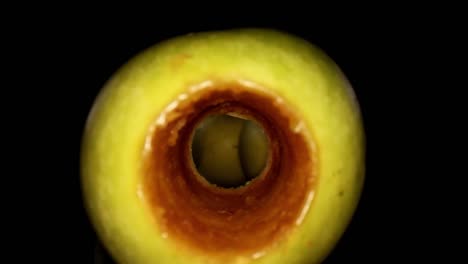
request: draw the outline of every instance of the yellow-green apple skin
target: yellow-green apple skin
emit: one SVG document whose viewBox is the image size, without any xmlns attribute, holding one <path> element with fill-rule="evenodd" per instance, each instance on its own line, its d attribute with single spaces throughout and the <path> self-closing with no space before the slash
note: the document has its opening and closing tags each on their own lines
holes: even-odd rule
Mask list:
<svg viewBox="0 0 468 264">
<path fill-rule="evenodd" d="M 107 82 L 98 96 L 89 114 L 82 141 L 81 164 L 82 185 L 87 211 L 100 239 L 118 263 L 144 264 L 148 263 L 195 264 L 219 263 L 217 258 L 181 247 L 155 225 L 150 211 L 143 201 L 143 194 L 139 179 L 142 154 L 145 147 L 145 139 L 156 117 L 174 101 L 189 90 L 188 83 L 200 88 L 208 81 L 240 82 L 249 85 L 254 89 L 265 89 L 279 97 L 281 101 L 293 107 L 302 120 L 317 156 L 317 182 L 313 194 L 309 196 L 310 203 L 303 211 L 302 220 L 279 245 L 256 256 L 236 255 L 222 263 L 262 263 L 266 264 L 321 263 L 333 249 L 347 227 L 359 201 L 364 180 L 365 156 L 365 138 L 359 106 L 349 83 L 339 67 L 321 49 L 302 39 L 283 32 L 267 29 L 234 29 L 230 30 L 198 33 L 177 37 L 157 44 L 143 51 L 120 68 Z"/>
</svg>

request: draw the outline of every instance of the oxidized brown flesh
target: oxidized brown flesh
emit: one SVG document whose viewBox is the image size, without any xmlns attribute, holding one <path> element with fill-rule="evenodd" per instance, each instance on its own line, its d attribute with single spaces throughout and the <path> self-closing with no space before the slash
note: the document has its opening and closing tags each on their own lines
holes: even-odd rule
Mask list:
<svg viewBox="0 0 468 264">
<path fill-rule="evenodd" d="M 151 146 L 145 156 L 142 183 L 144 195 L 159 228 L 167 237 L 206 254 L 229 253 L 253 253 L 273 245 L 281 240 L 298 222 L 309 193 L 314 190 L 316 179 L 316 154 L 302 130 L 294 129 L 301 121 L 284 102 L 269 94 L 249 88 L 237 83 L 212 86 L 193 93 L 185 99 L 180 101 L 175 109 L 165 113 L 164 122 L 158 124 L 150 134 Z M 231 189 L 218 187 L 209 183 L 199 175 L 192 161 L 191 144 L 194 129 L 204 116 L 215 113 L 221 114 L 232 112 L 256 120 L 262 125 L 270 141 L 270 154 L 268 162 L 262 174 L 244 186 Z"/>
</svg>

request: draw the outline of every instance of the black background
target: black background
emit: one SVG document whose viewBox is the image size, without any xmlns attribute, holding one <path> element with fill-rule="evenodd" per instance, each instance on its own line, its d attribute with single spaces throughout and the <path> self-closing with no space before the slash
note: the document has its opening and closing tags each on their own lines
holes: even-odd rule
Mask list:
<svg viewBox="0 0 468 264">
<path fill-rule="evenodd" d="M 96 245 L 96 238 L 83 207 L 79 178 L 79 154 L 82 133 L 87 115 L 97 94 L 106 81 L 122 64 L 142 50 L 165 39 L 192 32 L 247 27 L 261 27 L 281 30 L 297 35 L 319 46 L 341 67 L 355 89 L 363 115 L 367 139 L 366 181 L 359 206 L 346 232 L 325 263 L 351 263 L 418 260 L 424 254 L 416 248 L 429 236 L 423 229 L 416 216 L 427 206 L 415 192 L 414 183 L 430 175 L 418 173 L 417 149 L 424 144 L 417 127 L 423 122 L 429 91 L 421 92 L 420 77 L 428 73 L 421 73 L 420 64 L 427 62 L 425 40 L 440 37 L 434 33 L 434 25 L 406 14 L 392 15 L 380 13 L 358 19 L 352 16 L 330 16 L 326 19 L 312 20 L 310 14 L 298 14 L 261 16 L 257 13 L 237 15 L 230 15 L 210 12 L 206 15 L 193 14 L 178 20 L 168 18 L 181 16 L 175 11 L 168 11 L 165 15 L 155 15 L 139 20 L 122 15 L 110 18 L 97 16 L 63 14 L 46 19 L 33 20 L 25 27 L 29 30 L 15 30 L 15 36 L 26 40 L 19 43 L 26 59 L 19 64 L 19 70 L 26 60 L 35 73 L 18 79 L 16 82 L 33 81 L 35 85 L 28 85 L 28 96 L 24 99 L 31 107 L 22 120 L 36 115 L 27 126 L 35 129 L 35 141 L 43 152 L 35 154 L 34 170 L 42 172 L 40 179 L 33 179 L 32 188 L 36 184 L 47 185 L 49 191 L 42 191 L 35 197 L 40 205 L 51 205 L 34 214 L 39 231 L 40 245 L 36 259 L 46 255 L 47 262 L 54 263 L 93 263 Z M 52 243 L 42 239 L 53 237 Z"/>
</svg>

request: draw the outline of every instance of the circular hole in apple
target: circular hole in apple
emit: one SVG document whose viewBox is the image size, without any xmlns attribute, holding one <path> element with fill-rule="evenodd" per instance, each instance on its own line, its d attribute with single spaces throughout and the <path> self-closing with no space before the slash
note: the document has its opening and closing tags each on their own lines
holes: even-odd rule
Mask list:
<svg viewBox="0 0 468 264">
<path fill-rule="evenodd" d="M 232 254 L 254 254 L 278 243 L 297 223 L 302 221 L 303 210 L 308 206 L 316 182 L 315 152 L 310 146 L 309 140 L 300 125 L 302 121 L 290 107 L 273 95 L 254 90 L 236 83 L 225 83 L 219 82 L 212 87 L 195 92 L 158 120 L 166 120 L 151 129 L 147 139 L 150 146 L 144 154 L 141 185 L 144 198 L 153 214 L 162 238 L 177 241 L 207 254 L 230 256 Z M 197 131 L 217 118 L 227 119 L 234 123 L 257 125 L 252 131 L 261 132 L 266 139 L 265 156 L 259 155 L 258 147 L 253 144 L 246 144 L 246 154 L 239 154 L 238 149 L 230 155 L 241 159 L 253 161 L 247 154 L 257 155 L 266 159 L 250 180 L 240 181 L 227 187 L 210 183 L 203 175 L 201 156 L 197 149 Z M 242 129 L 236 133 L 230 129 L 220 129 L 211 123 L 214 135 L 208 139 L 217 137 L 226 138 L 230 135 L 242 134 Z M 215 155 L 208 164 L 214 165 L 220 163 L 220 159 L 227 156 Z M 200 145 L 213 147 L 217 145 L 205 143 Z M 232 141 L 241 140 L 234 136 Z"/>
<path fill-rule="evenodd" d="M 198 173 L 210 183 L 222 188 L 236 188 L 244 185 L 258 176 L 264 171 L 270 151 L 269 146 L 268 138 L 262 126 L 256 121 L 235 113 L 230 113 L 226 114 L 214 114 L 207 116 L 196 126 L 191 144 L 192 150 L 192 158 Z"/>
</svg>

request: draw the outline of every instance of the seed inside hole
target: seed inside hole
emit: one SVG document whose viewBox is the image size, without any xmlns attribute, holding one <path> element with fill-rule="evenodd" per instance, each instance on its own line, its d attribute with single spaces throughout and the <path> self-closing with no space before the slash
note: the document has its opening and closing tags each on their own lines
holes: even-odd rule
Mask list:
<svg viewBox="0 0 468 264">
<path fill-rule="evenodd" d="M 254 121 L 234 113 L 232 114 L 216 114 L 205 117 L 196 127 L 192 142 L 192 159 L 199 174 L 212 184 L 225 188 L 232 188 L 239 187 L 245 184 L 261 174 L 265 167 L 269 154 L 269 145 L 268 138 L 261 125 Z"/>
</svg>

